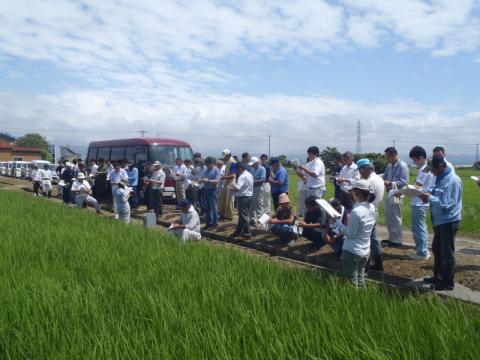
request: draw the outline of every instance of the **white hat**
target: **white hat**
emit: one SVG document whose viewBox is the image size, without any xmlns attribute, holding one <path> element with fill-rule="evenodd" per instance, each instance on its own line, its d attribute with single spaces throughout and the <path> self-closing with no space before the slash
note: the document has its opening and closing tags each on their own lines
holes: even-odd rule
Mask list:
<svg viewBox="0 0 480 360">
<path fill-rule="evenodd" d="M 154 168 L 156 166 L 162 166 L 161 162 L 159 161 L 155 161 L 153 164 Z"/>
<path fill-rule="evenodd" d="M 231 151 L 228 149 L 224 149 L 222 152 L 222 154 L 224 157 L 228 155 L 231 155 Z"/>
<path fill-rule="evenodd" d="M 355 180 L 351 186 L 352 189 L 356 188 L 357 189 L 368 191 L 372 191 L 371 190 L 370 186 L 367 180 L 363 179 L 358 179 L 360 180 Z"/>
<path fill-rule="evenodd" d="M 80 173 L 82 172 L 78 173 L 77 178 L 78 179 L 85 179 L 86 178 L 84 173 Z"/>
<path fill-rule="evenodd" d="M 259 159 L 256 157 L 252 157 L 251 156 L 250 161 L 248 164 L 250 166 L 254 165 L 255 163 L 259 163 Z"/>
</svg>

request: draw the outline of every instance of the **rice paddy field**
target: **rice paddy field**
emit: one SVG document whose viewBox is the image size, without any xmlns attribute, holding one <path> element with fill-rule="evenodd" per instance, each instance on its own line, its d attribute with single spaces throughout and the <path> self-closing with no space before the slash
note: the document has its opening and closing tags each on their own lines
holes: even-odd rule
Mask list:
<svg viewBox="0 0 480 360">
<path fill-rule="evenodd" d="M 464 186 L 462 222 L 461 223 L 460 235 L 464 235 L 477 238 L 480 237 L 480 187 L 469 177 L 473 175 L 480 176 L 480 171 L 471 169 L 457 169 L 456 172 L 462 179 Z M 290 198 L 298 205 L 298 177 L 293 170 L 289 170 L 290 180 Z M 403 223 L 405 227 L 410 228 L 411 224 L 411 199 L 405 196 L 403 210 Z M 327 182 L 327 190 L 326 199 L 334 198 L 334 187 L 331 182 Z M 380 223 L 385 225 L 384 208 L 383 202 L 380 211 Z M 414 185 L 415 181 L 415 177 L 412 173 L 409 183 Z M 430 213 L 428 216 L 427 222 L 431 230 Z"/>
<path fill-rule="evenodd" d="M 87 212 L 23 194 L 0 189 L 0 330 L 0 359 L 235 359 L 239 358 L 258 359 L 480 359 L 480 310 L 472 305 L 451 300 L 444 300 L 434 295 L 402 294 L 370 284 L 366 290 L 357 290 L 334 276 L 280 263 L 207 242 L 184 245 L 157 230 L 149 230 L 136 225 L 128 225 Z"/>
</svg>

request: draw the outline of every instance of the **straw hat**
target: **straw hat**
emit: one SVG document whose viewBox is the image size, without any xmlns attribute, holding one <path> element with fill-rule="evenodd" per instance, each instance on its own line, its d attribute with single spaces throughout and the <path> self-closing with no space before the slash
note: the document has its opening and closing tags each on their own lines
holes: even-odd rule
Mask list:
<svg viewBox="0 0 480 360">
<path fill-rule="evenodd" d="M 290 201 L 290 200 L 287 194 L 285 193 L 281 193 L 283 194 L 280 194 L 278 203 L 281 204 L 285 203 L 289 203 Z"/>
</svg>

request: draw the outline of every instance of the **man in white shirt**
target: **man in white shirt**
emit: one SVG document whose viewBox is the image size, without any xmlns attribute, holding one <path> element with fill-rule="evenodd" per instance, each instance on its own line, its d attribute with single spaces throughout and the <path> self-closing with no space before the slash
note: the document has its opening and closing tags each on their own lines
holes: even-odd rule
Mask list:
<svg viewBox="0 0 480 360">
<path fill-rule="evenodd" d="M 349 191 L 349 188 L 353 181 L 359 179 L 360 177 L 357 166 L 353 160 L 353 152 L 348 151 L 343 154 L 342 158 L 344 165 L 341 170 L 338 177 L 337 182 L 340 186 L 341 193 L 340 200 L 343 206 L 350 211 L 353 209 L 353 200 L 351 195 Z"/>
<path fill-rule="evenodd" d="M 157 217 L 161 217 L 163 214 L 163 194 L 166 175 L 162 168 L 162 165 L 160 161 L 156 161 L 153 165 L 153 172 L 150 178 L 146 177 L 144 179 L 145 184 L 152 184 L 149 188 L 150 193 L 148 198 L 150 207 L 155 213 Z"/>
<path fill-rule="evenodd" d="M 181 238 L 184 243 L 190 240 L 197 241 L 201 239 L 200 226 L 200 219 L 199 215 L 192 204 L 187 200 L 185 199 L 179 202 L 179 204 L 182 212 L 179 223 L 173 223 L 168 230 L 176 236 Z"/>
<path fill-rule="evenodd" d="M 42 170 L 39 170 L 39 173 L 42 185 L 44 195 L 48 198 L 52 197 L 51 196 L 52 190 L 52 173 L 50 169 L 48 164 L 45 164 Z"/>
<path fill-rule="evenodd" d="M 177 203 L 178 205 L 181 201 L 186 199 L 185 184 L 186 177 L 188 176 L 188 169 L 184 164 L 183 160 L 181 158 L 177 158 L 176 161 L 176 165 L 174 169 L 175 179 L 176 180 L 175 185 L 176 195 L 177 199 Z"/>
<path fill-rule="evenodd" d="M 41 177 L 39 169 L 37 165 L 34 165 L 30 175 L 31 179 L 33 183 L 33 188 L 35 196 L 39 196 L 39 190 L 41 186 Z"/>
<path fill-rule="evenodd" d="M 120 161 L 116 161 L 118 162 L 115 162 L 113 170 L 109 172 L 109 180 L 111 184 L 112 197 L 113 201 L 113 206 L 114 218 L 118 220 L 118 216 L 116 202 L 116 198 L 115 194 L 118 188 L 118 184 L 122 181 L 126 181 L 128 184 L 128 173 L 120 166 L 122 165 Z"/>
<path fill-rule="evenodd" d="M 314 196 L 318 199 L 322 199 L 326 189 L 325 184 L 325 167 L 323 161 L 319 158 L 320 152 L 318 146 L 312 146 L 307 149 L 308 159 L 309 162 L 304 166 L 300 165 L 298 168 L 305 173 L 307 177 L 305 185 L 307 189 L 307 196 Z"/>
<path fill-rule="evenodd" d="M 372 203 L 375 208 L 376 223 L 372 231 L 370 244 L 371 252 L 370 258 L 367 264 L 370 270 L 379 271 L 383 271 L 383 262 L 381 244 L 380 239 L 378 238 L 376 226 L 379 220 L 379 208 L 384 196 L 385 187 L 384 180 L 378 175 L 376 173 L 373 165 L 369 159 L 361 159 L 357 161 L 357 165 L 361 178 L 367 180 L 370 187 L 370 191 L 374 194 L 375 198 Z M 372 259 L 374 264 L 370 266 Z"/>
<path fill-rule="evenodd" d="M 236 230 L 231 236 L 233 237 L 238 236 L 242 236 L 245 238 L 251 238 L 251 232 L 249 222 L 249 211 L 254 188 L 254 180 L 252 174 L 247 169 L 247 165 L 243 163 L 237 163 L 237 167 L 238 175 L 237 184 L 231 183 L 231 190 L 235 195 L 237 201 L 238 215 L 238 224 Z"/>
<path fill-rule="evenodd" d="M 95 159 L 91 159 L 90 162 L 90 173 L 94 178 L 96 175 L 99 167 L 96 163 L 96 161 Z"/>
<path fill-rule="evenodd" d="M 428 230 L 426 220 L 429 203 L 424 203 L 420 197 L 413 197 L 411 203 L 411 221 L 412 231 L 416 246 L 416 253 L 409 256 L 410 259 L 415 260 L 427 260 L 430 258 L 430 254 L 428 250 L 428 239 L 429 241 Z M 430 188 L 434 186 L 436 178 L 431 171 L 430 166 L 428 166 L 427 155 L 425 149 L 419 146 L 415 146 L 410 151 L 409 156 L 418 168 L 418 174 L 416 178 L 415 186 L 422 188 L 423 192 L 427 192 Z"/>
</svg>

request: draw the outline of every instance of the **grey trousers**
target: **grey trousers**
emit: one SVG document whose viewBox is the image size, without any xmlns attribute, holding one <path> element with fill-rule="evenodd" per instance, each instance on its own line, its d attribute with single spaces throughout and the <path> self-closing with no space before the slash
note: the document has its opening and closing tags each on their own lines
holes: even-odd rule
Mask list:
<svg viewBox="0 0 480 360">
<path fill-rule="evenodd" d="M 349 251 L 343 250 L 342 254 L 343 274 L 346 279 L 350 281 L 356 286 L 361 287 L 365 287 L 365 281 L 364 277 L 365 273 L 365 267 L 368 260 L 368 256 L 362 257 L 354 254 Z"/>
<path fill-rule="evenodd" d="M 271 187 L 270 183 L 264 183 L 263 186 L 263 196 L 262 209 L 262 213 L 270 214 L 271 202 Z"/>
<path fill-rule="evenodd" d="M 263 206 L 264 192 L 263 185 L 259 185 L 261 186 L 254 186 L 252 198 L 249 210 L 250 223 L 256 223 L 258 220 L 263 214 Z"/>
<path fill-rule="evenodd" d="M 385 202 L 385 215 L 387 227 L 389 235 L 389 240 L 394 243 L 399 244 L 403 243 L 402 215 L 403 198 L 397 199 L 395 196 L 387 196 Z M 398 200 L 398 202 L 394 201 Z"/>
</svg>

